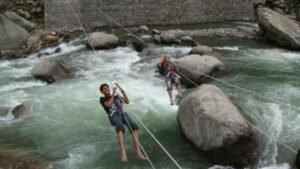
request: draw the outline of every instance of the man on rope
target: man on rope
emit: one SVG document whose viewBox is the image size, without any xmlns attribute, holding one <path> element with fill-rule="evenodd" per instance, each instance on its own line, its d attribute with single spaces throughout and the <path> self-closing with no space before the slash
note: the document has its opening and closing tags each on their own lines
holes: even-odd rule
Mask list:
<svg viewBox="0 0 300 169">
<path fill-rule="evenodd" d="M 159 73 L 163 75 L 166 79 L 167 89 L 170 100 L 170 104 L 172 105 L 174 104 L 173 100 L 172 91 L 172 84 L 175 84 L 176 86 L 180 97 L 182 97 L 182 95 L 181 84 L 178 76 L 176 73 L 176 67 L 172 61 L 169 59 L 171 58 L 165 55 L 161 55 L 160 58 L 160 63 L 158 63 L 157 68 L 158 66 Z"/>
<path fill-rule="evenodd" d="M 132 135 L 136 150 L 136 156 L 138 159 L 145 160 L 146 158 L 141 151 L 139 141 L 138 126 L 135 124 L 127 113 L 123 111 L 123 104 L 129 104 L 129 100 L 125 92 L 118 83 L 115 83 L 116 87 L 113 87 L 112 95 L 110 90 L 109 85 L 104 83 L 100 85 L 100 91 L 104 96 L 105 97 L 100 97 L 100 102 L 104 109 L 107 113 L 111 124 L 116 127 L 116 130 L 121 150 L 121 160 L 125 162 L 128 161 L 128 160 L 125 147 L 125 136 L 124 138 L 125 129 L 124 125 L 125 125 L 129 128 L 130 132 Z M 117 88 L 121 91 L 122 95 L 122 97 L 117 95 L 118 96 L 115 96 Z"/>
</svg>

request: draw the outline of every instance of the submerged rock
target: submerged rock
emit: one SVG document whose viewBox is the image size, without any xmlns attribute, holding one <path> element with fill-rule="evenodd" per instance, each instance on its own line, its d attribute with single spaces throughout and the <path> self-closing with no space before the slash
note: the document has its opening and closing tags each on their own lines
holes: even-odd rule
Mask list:
<svg viewBox="0 0 300 169">
<path fill-rule="evenodd" d="M 260 27 L 263 32 L 263 36 L 268 39 L 275 42 L 280 45 L 286 47 L 288 47 L 294 49 L 300 49 L 300 24 L 295 21 L 290 19 L 286 16 L 267 8 L 260 7 L 256 7 L 256 20 L 258 23 Z"/>
<path fill-rule="evenodd" d="M 66 69 L 63 65 L 55 61 L 45 60 L 40 63 L 34 66 L 34 67 L 31 72 L 34 77 L 40 79 L 41 79 L 49 83 L 52 83 L 66 78 L 70 75 L 70 71 Z"/>
<path fill-rule="evenodd" d="M 239 111 L 224 94 L 222 91 L 215 86 L 211 85 L 202 85 L 199 89 L 184 98 L 180 103 L 178 111 L 178 119 L 182 130 L 185 136 L 197 147 L 203 152 L 210 161 L 216 164 L 227 165 L 238 167 L 244 167 L 250 165 L 255 161 L 258 145 L 256 138 L 256 134 L 253 129 Z"/>
<path fill-rule="evenodd" d="M 103 32 L 95 32 L 93 33 L 89 33 L 88 35 L 90 42 L 88 41 L 86 44 L 88 48 L 92 48 L 91 45 L 96 49 L 108 49 L 117 47 L 119 44 L 119 38 L 116 36 L 112 34 L 108 34 Z"/>
<path fill-rule="evenodd" d="M 182 78 L 181 78 L 183 83 L 188 87 L 196 86 L 190 82 L 190 80 L 194 82 L 199 85 L 203 83 L 208 77 L 204 75 L 207 75 L 212 76 L 225 70 L 225 66 L 221 61 L 216 58 L 212 56 L 204 55 L 203 56 L 197 55 L 188 55 L 174 61 L 176 64 L 178 68 L 178 72 L 179 72 Z M 184 76 L 181 75 L 182 73 Z"/>
</svg>

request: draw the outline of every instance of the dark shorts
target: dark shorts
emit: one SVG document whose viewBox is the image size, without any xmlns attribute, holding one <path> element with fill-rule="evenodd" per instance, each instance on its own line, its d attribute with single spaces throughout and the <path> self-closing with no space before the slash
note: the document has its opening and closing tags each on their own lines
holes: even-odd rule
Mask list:
<svg viewBox="0 0 300 169">
<path fill-rule="evenodd" d="M 179 79 L 175 74 L 174 76 L 168 77 L 166 79 L 167 87 L 167 91 L 172 90 L 172 86 L 173 82 L 177 87 L 180 83 L 179 84 Z"/>
<path fill-rule="evenodd" d="M 116 127 L 116 131 L 118 132 L 121 131 L 125 132 L 125 128 L 124 126 L 125 124 L 128 128 L 131 134 L 131 131 L 132 133 L 131 129 L 134 130 L 138 130 L 138 126 L 135 124 L 127 113 L 114 113 L 109 119 L 111 124 Z"/>
</svg>

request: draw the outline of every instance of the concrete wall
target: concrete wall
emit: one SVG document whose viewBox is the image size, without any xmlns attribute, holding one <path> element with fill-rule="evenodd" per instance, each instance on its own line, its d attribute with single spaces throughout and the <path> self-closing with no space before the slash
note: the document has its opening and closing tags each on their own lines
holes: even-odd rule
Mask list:
<svg viewBox="0 0 300 169">
<path fill-rule="evenodd" d="M 79 28 L 80 27 L 76 19 L 68 2 L 71 3 L 84 27 L 88 29 L 96 27 L 109 26 L 118 26 L 113 21 L 106 16 L 100 11 L 95 8 L 95 6 L 99 7 L 102 11 L 113 18 L 118 22 L 123 25 L 129 26 L 134 25 L 151 25 L 190 24 L 212 22 L 235 21 L 253 20 L 253 3 L 264 2 L 264 0 L 46 0 L 45 3 L 45 24 L 47 30 L 68 29 L 75 27 Z"/>
</svg>

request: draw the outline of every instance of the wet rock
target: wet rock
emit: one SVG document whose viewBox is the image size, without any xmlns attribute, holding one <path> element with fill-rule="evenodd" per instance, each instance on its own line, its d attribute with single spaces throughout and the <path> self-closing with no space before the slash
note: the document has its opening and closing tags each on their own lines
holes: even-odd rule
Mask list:
<svg viewBox="0 0 300 169">
<path fill-rule="evenodd" d="M 59 80 L 65 79 L 65 78 L 69 77 L 70 73 L 70 71 L 66 69 L 63 65 L 55 61 L 45 60 L 42 61 L 42 62 L 34 66 L 34 67 L 31 72 L 34 77 L 45 81 L 49 83 L 53 83 Z"/>
<path fill-rule="evenodd" d="M 193 48 L 189 53 L 191 56 L 191 54 L 206 55 L 212 54 L 213 50 L 211 47 L 202 45 L 203 46 L 198 46 Z"/>
<path fill-rule="evenodd" d="M 0 50 L 9 50 L 20 49 L 26 42 L 29 37 L 29 33 L 23 28 L 6 18 L 5 16 L 1 15 L 0 16 Z"/>
<path fill-rule="evenodd" d="M 15 13 L 10 11 L 6 11 L 4 14 L 5 18 L 6 17 L 20 26 L 24 28 L 28 31 L 29 31 L 29 32 L 33 30 L 35 26 L 35 24 L 21 17 Z"/>
<path fill-rule="evenodd" d="M 116 36 L 112 34 L 108 34 L 103 32 L 96 32 L 92 33 L 89 33 L 88 36 L 89 37 L 91 44 L 90 44 L 88 41 L 86 44 L 88 48 L 91 48 L 91 45 L 96 49 L 109 49 L 117 47 L 119 44 L 119 38 Z"/>
<path fill-rule="evenodd" d="M 179 73 L 184 75 L 184 78 L 182 75 L 182 82 L 188 87 L 192 87 L 196 86 L 189 81 L 191 80 L 194 82 L 199 85 L 205 82 L 205 80 L 209 79 L 206 75 L 212 76 L 221 72 L 225 71 L 225 66 L 221 61 L 216 58 L 212 56 L 206 55 L 201 56 L 199 55 L 188 55 L 174 61 L 174 63 L 177 65 Z"/>
<path fill-rule="evenodd" d="M 161 39 L 160 35 L 156 34 L 153 36 L 153 39 L 154 43 L 159 44 L 161 44 Z"/>
<path fill-rule="evenodd" d="M 55 53 L 59 53 L 63 50 L 59 47 L 57 47 L 54 52 Z"/>
<path fill-rule="evenodd" d="M 182 36 L 184 37 L 180 37 L 181 45 L 188 46 L 196 46 L 196 44 L 193 39 L 192 37 L 188 36 Z"/>
<path fill-rule="evenodd" d="M 147 48 L 147 45 L 139 40 L 136 40 L 132 41 L 132 43 L 133 49 L 137 51 L 137 52 L 141 52 L 142 51 L 146 48 Z"/>
<path fill-rule="evenodd" d="M 256 14 L 255 16 L 258 23 L 260 27 L 263 32 L 264 37 L 269 40 L 273 41 L 282 46 L 287 47 L 294 49 L 300 49 L 300 26 L 296 21 L 292 20 L 281 14 L 270 9 L 266 8 L 265 8 L 260 7 L 256 8 Z"/>
<path fill-rule="evenodd" d="M 17 119 L 21 117 L 24 113 L 26 110 L 26 108 L 24 104 L 23 104 L 16 106 L 12 111 L 13 116 L 14 114 L 15 119 Z"/>
<path fill-rule="evenodd" d="M 138 33 L 146 33 L 150 30 L 147 26 L 143 25 L 144 26 L 140 26 L 137 30 Z"/>
<path fill-rule="evenodd" d="M 182 130 L 184 134 L 200 151 L 204 152 L 206 158 L 215 164 L 228 165 L 234 166 L 240 168 L 248 166 L 254 163 L 256 159 L 258 146 L 257 137 L 253 129 L 239 111 L 237 107 L 232 104 L 229 98 L 225 96 L 223 92 L 215 86 L 205 84 L 194 92 L 184 98 L 180 103 L 178 111 L 178 119 Z"/>
</svg>

